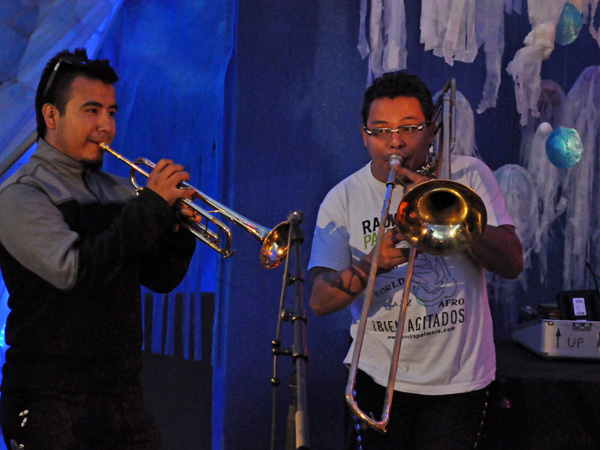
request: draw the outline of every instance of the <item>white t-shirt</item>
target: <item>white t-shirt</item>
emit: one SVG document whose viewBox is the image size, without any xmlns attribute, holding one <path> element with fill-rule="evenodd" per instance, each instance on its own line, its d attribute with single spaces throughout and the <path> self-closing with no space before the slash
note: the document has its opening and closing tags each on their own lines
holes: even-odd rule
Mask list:
<svg viewBox="0 0 600 450">
<path fill-rule="evenodd" d="M 438 395 L 466 392 L 483 388 L 495 378 L 495 355 L 492 324 L 485 283 L 485 271 L 463 252 L 449 256 L 436 256 L 420 253 L 415 261 L 395 387 L 399 391 L 429 395 Z M 374 247 L 387 186 L 373 177 L 369 163 L 334 187 L 327 195 L 320 207 L 313 242 L 309 268 L 322 267 L 339 270 L 366 256 Z M 375 278 L 372 301 L 358 368 L 369 374 L 379 385 L 386 386 L 399 313 L 402 301 L 407 263 Z M 489 225 L 513 224 L 507 211 L 495 178 L 490 169 L 478 159 L 464 156 L 453 156 L 451 178 L 474 189 L 486 206 Z M 349 332 L 354 340 L 356 335 L 364 298 L 364 291 L 351 306 L 353 321 Z M 392 195 L 390 214 L 396 213 L 403 193 L 397 189 Z M 353 352 L 353 344 L 343 362 L 349 365 Z"/>
</svg>

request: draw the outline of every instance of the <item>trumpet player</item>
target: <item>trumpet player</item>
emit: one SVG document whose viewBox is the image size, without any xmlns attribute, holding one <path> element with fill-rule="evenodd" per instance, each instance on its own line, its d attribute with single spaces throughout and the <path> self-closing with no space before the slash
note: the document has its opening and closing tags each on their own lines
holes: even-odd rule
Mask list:
<svg viewBox="0 0 600 450">
<path fill-rule="evenodd" d="M 421 252 L 416 257 L 406 317 L 389 421 L 386 434 L 358 426 L 361 449 L 466 449 L 475 447 L 484 415 L 489 386 L 495 377 L 495 355 L 491 317 L 486 292 L 485 269 L 510 279 L 517 277 L 523 268 L 522 248 L 492 172 L 482 161 L 471 157 L 453 156 L 451 178 L 470 187 L 480 196 L 487 210 L 488 221 L 481 238 L 467 250 L 450 256 L 436 256 Z M 413 75 L 401 72 L 381 76 L 366 90 L 362 110 L 362 137 L 371 161 L 335 186 L 326 196 L 319 209 L 309 265 L 311 282 L 310 307 L 317 317 L 350 308 L 353 320 L 350 329 L 352 344 L 344 362 L 348 365 L 352 355 L 379 226 L 385 229 L 377 262 L 378 266 L 355 385 L 356 401 L 361 410 L 376 417 L 380 415 L 384 399 L 406 273 L 408 254 L 406 239 L 391 220 L 380 224 L 381 201 L 385 197 L 391 156 L 400 157 L 401 165 L 395 167 L 397 176 L 409 189 L 434 177 L 435 165 L 428 159 L 434 138 L 434 106 L 430 92 L 422 80 Z M 391 211 L 397 211 L 402 195 L 400 191 L 392 197 Z"/>
<path fill-rule="evenodd" d="M 157 292 L 169 292 L 181 282 L 186 273 L 195 248 L 195 240 L 191 234 L 177 231 L 177 214 L 193 215 L 181 205 L 181 199 L 191 197 L 194 191 L 177 188 L 189 176 L 182 166 L 166 159 L 157 163 L 140 195 L 136 195 L 129 181 L 102 171 L 103 153 L 97 145 L 111 142 L 116 132 L 115 116 L 118 110 L 114 85 L 119 78 L 107 60 L 90 60 L 84 49 L 60 52 L 47 63 L 38 85 L 35 103 L 38 133 L 37 148 L 31 159 L 0 187 L 0 267 L 10 295 L 6 334 L 7 349 L 1 388 L 0 422 L 7 447 L 31 449 L 162 449 L 157 425 L 145 409 L 140 380 L 142 333 L 140 285 L 144 285 Z"/>
</svg>

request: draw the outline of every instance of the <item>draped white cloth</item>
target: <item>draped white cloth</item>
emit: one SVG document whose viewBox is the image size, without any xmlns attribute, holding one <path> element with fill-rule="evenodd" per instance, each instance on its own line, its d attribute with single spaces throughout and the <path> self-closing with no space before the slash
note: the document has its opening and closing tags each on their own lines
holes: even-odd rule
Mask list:
<svg viewBox="0 0 600 450">
<path fill-rule="evenodd" d="M 122 3 L 122 0 L 40 0 L 36 1 L 8 2 L 2 4 L 0 21 L 0 108 L 4 113 L 0 125 L 0 175 L 18 159 L 35 140 L 35 119 L 34 104 L 35 92 L 39 78 L 46 62 L 59 51 L 67 48 L 88 47 L 88 55 L 93 56 L 112 18 Z"/>
<path fill-rule="evenodd" d="M 564 107 L 566 102 L 566 95 L 561 87 L 552 80 L 541 80 L 541 94 L 537 106 L 540 116 L 536 118 L 530 117 L 526 125 L 522 127 L 521 164 L 531 174 L 535 185 L 537 213 L 531 225 L 535 232 L 535 238 L 532 251 L 538 255 L 540 282 L 545 282 L 548 266 L 548 254 L 549 246 L 552 242 L 552 225 L 559 216 L 566 210 L 566 199 L 562 194 L 564 177 L 564 173 L 552 164 L 547 156 L 545 143 L 551 131 L 562 124 Z"/>
<path fill-rule="evenodd" d="M 499 88 L 501 80 L 501 68 L 502 58 L 504 51 L 504 16 L 502 3 L 496 0 L 481 0 L 477 2 L 476 15 L 476 21 L 477 39 L 478 45 L 483 47 L 485 53 L 486 71 L 486 80 L 483 89 L 482 97 L 477 109 L 477 113 L 483 113 L 486 109 L 495 107 Z"/>
<path fill-rule="evenodd" d="M 460 91 L 456 90 L 455 101 L 455 112 L 454 117 L 456 122 L 455 124 L 456 130 L 460 130 L 455 137 L 455 144 L 452 153 L 454 154 L 481 158 L 476 146 L 474 116 L 472 108 L 469 102 L 466 98 Z M 441 91 L 437 91 L 433 96 L 434 102 L 438 101 Z"/>
<path fill-rule="evenodd" d="M 600 46 L 600 39 L 599 28 L 594 28 L 593 19 L 595 15 L 597 8 L 599 0 L 584 0 L 576 1 L 574 0 L 570 2 L 579 7 L 578 8 L 582 14 L 584 23 L 589 22 L 589 31 L 592 36 L 598 43 Z"/>
<path fill-rule="evenodd" d="M 553 128 L 545 121 L 538 129 L 534 135 L 531 144 L 531 153 L 528 166 L 529 171 L 533 176 L 537 198 L 537 215 L 531 224 L 535 231 L 534 252 L 538 254 L 540 282 L 545 282 L 548 266 L 548 252 L 551 245 L 554 241 L 552 237 L 552 225 L 555 221 L 565 210 L 567 200 L 562 194 L 563 173 L 551 163 L 547 156 L 546 149 L 546 142 Z"/>
<path fill-rule="evenodd" d="M 421 34 L 420 40 L 426 51 L 432 50 L 434 55 L 444 58 L 445 62 L 451 66 L 457 61 L 469 63 L 474 61 L 478 53 L 478 48 L 483 47 L 486 58 L 486 80 L 477 113 L 481 113 L 491 107 L 495 107 L 501 79 L 501 64 L 504 51 L 504 12 L 521 11 L 521 0 L 506 0 L 505 3 L 495 0 L 422 0 L 421 16 L 420 20 Z M 368 58 L 368 70 L 367 84 L 371 83 L 374 78 L 386 73 L 405 69 L 407 56 L 406 43 L 406 22 L 404 0 L 361 0 L 358 49 L 362 58 Z"/>
<path fill-rule="evenodd" d="M 529 19 L 533 29 L 524 40 L 525 46 L 518 51 L 513 60 L 507 65 L 507 72 L 512 76 L 515 86 L 515 93 L 517 109 L 521 115 L 520 125 L 526 125 L 529 117 L 539 117 L 537 105 L 541 89 L 540 85 L 541 81 L 540 73 L 542 61 L 548 58 L 554 49 L 556 25 L 566 0 L 528 0 Z"/>
<path fill-rule="evenodd" d="M 455 60 L 463 62 L 473 62 L 478 53 L 478 46 L 475 23 L 475 0 L 422 0 L 421 31 L 421 41 L 424 45 L 426 50 L 433 50 L 433 54 L 444 58 L 447 64 L 452 66 Z"/>
<path fill-rule="evenodd" d="M 372 79 L 388 72 L 393 72 L 405 69 L 407 53 L 406 46 L 406 29 L 404 0 L 372 0 L 369 21 L 369 26 L 367 30 L 367 0 L 361 0 L 358 50 L 364 60 L 368 55 L 369 69 L 367 85 L 371 83 Z M 369 31 L 369 39 L 367 39 L 367 31 Z"/>
<path fill-rule="evenodd" d="M 525 269 L 531 268 L 531 252 L 534 240 L 534 229 L 531 224 L 536 221 L 537 209 L 531 206 L 536 205 L 536 198 L 535 183 L 531 174 L 524 168 L 515 164 L 506 164 L 494 172 L 505 201 L 508 211 L 515 225 L 516 232 L 523 244 Z M 517 279 L 508 280 L 490 272 L 486 272 L 488 294 L 494 314 L 494 335 L 503 338 L 510 338 L 510 332 L 518 320 L 519 299 L 527 288 L 527 270 L 524 270 Z"/>
<path fill-rule="evenodd" d="M 523 248 L 525 264 L 526 268 L 530 266 L 530 254 L 535 242 L 535 229 L 532 225 L 537 219 L 537 210 L 533 206 L 537 204 L 535 180 L 531 173 L 521 166 L 514 164 L 507 164 L 502 166 L 494 172 L 505 201 L 508 210 L 515 225 L 515 230 L 521 241 Z M 526 287 L 526 283 L 525 272 L 522 273 L 518 280 Z M 501 279 L 505 281 L 511 280 Z"/>
<path fill-rule="evenodd" d="M 505 11 L 507 14 L 511 14 L 513 12 L 517 12 L 515 13 L 521 14 L 522 10 L 522 0 L 505 0 Z"/>
<path fill-rule="evenodd" d="M 564 195 L 567 199 L 566 216 L 563 285 L 565 289 L 583 289 L 590 285 L 593 277 L 586 269 L 586 262 L 590 263 L 597 272 L 600 259 L 597 253 L 600 243 L 600 190 L 597 185 L 600 181 L 599 166 L 600 147 L 598 142 L 600 126 L 600 66 L 591 66 L 584 70 L 568 93 L 564 116 L 563 125 L 577 130 L 583 143 L 584 150 L 581 160 L 575 165 L 567 170 L 567 178 L 564 184 Z"/>
</svg>

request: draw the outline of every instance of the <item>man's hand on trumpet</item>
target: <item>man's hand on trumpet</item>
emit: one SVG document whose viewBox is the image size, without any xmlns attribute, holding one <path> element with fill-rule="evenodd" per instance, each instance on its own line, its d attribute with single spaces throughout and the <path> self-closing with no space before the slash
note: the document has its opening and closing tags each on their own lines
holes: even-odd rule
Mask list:
<svg viewBox="0 0 600 450">
<path fill-rule="evenodd" d="M 192 188 L 182 187 L 182 183 L 190 179 L 189 173 L 185 171 L 183 165 L 174 163 L 171 159 L 161 159 L 156 165 L 150 174 L 146 187 L 154 191 L 165 199 L 176 210 L 177 216 L 180 220 L 185 220 L 200 223 L 203 217 L 195 209 L 184 202 L 183 199 L 191 199 L 194 195 L 196 191 Z M 177 229 L 180 229 L 178 224 Z"/>
<path fill-rule="evenodd" d="M 190 179 L 189 173 L 185 171 L 183 165 L 174 163 L 171 159 L 161 159 L 156 165 L 150 174 L 147 182 L 146 187 L 152 190 L 161 196 L 173 207 L 179 200 L 186 198 L 190 198 L 196 193 L 194 189 L 181 188 L 181 183 Z M 193 216 L 192 212 L 188 211 L 183 211 L 180 207 L 180 211 L 185 215 L 189 217 Z"/>
<path fill-rule="evenodd" d="M 178 200 L 175 205 L 176 210 L 178 218 L 181 219 L 195 222 L 196 223 L 200 223 L 202 219 L 202 215 L 197 211 L 193 208 L 185 203 L 181 200 Z"/>
</svg>

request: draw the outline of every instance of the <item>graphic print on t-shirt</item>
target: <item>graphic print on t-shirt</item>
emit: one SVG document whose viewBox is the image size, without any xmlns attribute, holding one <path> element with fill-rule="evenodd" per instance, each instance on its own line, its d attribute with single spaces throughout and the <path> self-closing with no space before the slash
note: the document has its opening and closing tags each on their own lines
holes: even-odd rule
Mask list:
<svg viewBox="0 0 600 450">
<path fill-rule="evenodd" d="M 458 290 L 458 284 L 451 271 L 445 258 L 438 256 L 422 253 L 418 253 L 413 271 L 413 277 L 411 281 L 406 322 L 403 335 L 403 339 L 416 339 L 441 333 L 447 333 L 455 331 L 457 325 L 464 323 L 467 317 L 464 298 L 457 298 Z M 397 314 L 402 302 L 404 289 L 406 285 L 405 275 L 406 263 L 396 269 L 377 276 L 373 293 L 373 302 L 370 309 L 370 320 L 368 328 L 371 332 L 387 334 L 389 339 L 394 338 L 398 327 Z"/>
<path fill-rule="evenodd" d="M 411 290 L 418 303 L 424 306 L 431 306 L 443 299 L 448 299 L 453 297 L 457 291 L 457 285 L 456 281 L 452 276 L 443 258 L 425 254 L 420 254 L 415 261 L 411 286 Z"/>
</svg>

